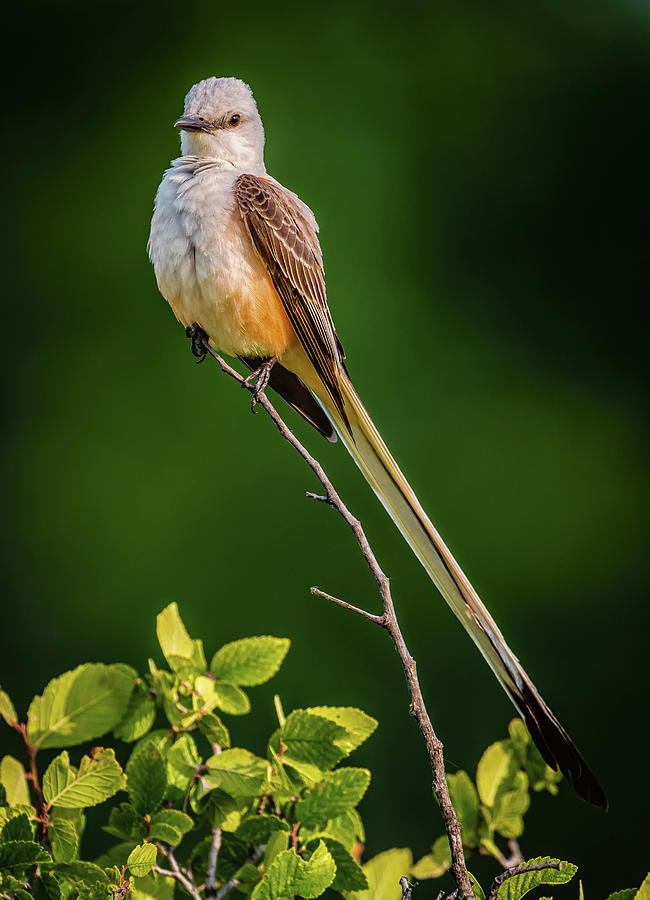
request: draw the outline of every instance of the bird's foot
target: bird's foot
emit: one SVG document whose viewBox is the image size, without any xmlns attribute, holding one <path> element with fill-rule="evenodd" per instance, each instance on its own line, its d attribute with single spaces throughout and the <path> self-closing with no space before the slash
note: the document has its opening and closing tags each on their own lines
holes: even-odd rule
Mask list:
<svg viewBox="0 0 650 900">
<path fill-rule="evenodd" d="M 243 380 L 242 387 L 249 389 L 252 395 L 251 402 L 251 409 L 254 413 L 255 406 L 263 393 L 269 381 L 272 369 L 277 360 L 277 355 L 264 362 L 248 376 Z M 255 379 L 255 386 L 250 385 Z"/>
<path fill-rule="evenodd" d="M 206 348 L 209 341 L 208 335 L 196 322 L 192 325 L 185 328 L 186 335 L 190 340 L 191 352 L 197 359 L 198 364 L 203 362 L 206 357 L 208 352 Z"/>
</svg>

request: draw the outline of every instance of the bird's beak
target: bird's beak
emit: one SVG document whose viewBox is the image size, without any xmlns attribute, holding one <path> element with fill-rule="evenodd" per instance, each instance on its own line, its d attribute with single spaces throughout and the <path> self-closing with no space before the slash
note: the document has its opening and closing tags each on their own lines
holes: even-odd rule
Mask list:
<svg viewBox="0 0 650 900">
<path fill-rule="evenodd" d="M 195 115 L 191 115 L 187 116 L 184 116 L 175 121 L 174 127 L 187 132 L 204 132 L 209 133 L 214 130 L 214 125 L 203 118 L 203 117 Z"/>
</svg>

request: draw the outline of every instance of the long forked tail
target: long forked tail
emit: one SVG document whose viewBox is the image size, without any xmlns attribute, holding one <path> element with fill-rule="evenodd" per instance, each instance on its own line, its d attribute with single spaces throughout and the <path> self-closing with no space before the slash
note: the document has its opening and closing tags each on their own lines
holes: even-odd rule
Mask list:
<svg viewBox="0 0 650 900">
<path fill-rule="evenodd" d="M 505 641 L 498 627 L 425 513 L 413 491 L 394 460 L 346 374 L 340 373 L 340 386 L 347 422 L 321 389 L 318 393 L 334 423 L 343 442 L 377 496 L 461 623 L 469 634 L 524 720 L 533 739 L 546 762 L 554 769 L 560 769 L 580 796 L 591 803 L 606 809 L 607 801 L 603 789 L 568 735 L 542 698 Z"/>
</svg>

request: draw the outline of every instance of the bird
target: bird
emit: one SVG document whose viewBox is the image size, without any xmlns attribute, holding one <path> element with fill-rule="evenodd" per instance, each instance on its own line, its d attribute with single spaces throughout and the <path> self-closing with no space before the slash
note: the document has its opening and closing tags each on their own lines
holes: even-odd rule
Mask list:
<svg viewBox="0 0 650 900">
<path fill-rule="evenodd" d="M 264 160 L 265 132 L 253 93 L 244 81 L 230 77 L 210 77 L 192 86 L 185 98 L 183 115 L 173 123 L 181 135 L 181 154 L 165 172 L 155 198 L 148 250 L 160 291 L 189 335 L 205 334 L 213 347 L 242 361 L 256 379 L 256 393 L 270 386 L 330 442 L 339 437 L 416 556 L 478 648 L 525 723 L 546 764 L 563 773 L 579 796 L 604 809 L 608 802 L 598 780 L 505 641 L 501 631 L 433 525 L 387 447 L 353 385 L 328 305 L 317 221 L 309 206 L 267 172 Z"/>
</svg>

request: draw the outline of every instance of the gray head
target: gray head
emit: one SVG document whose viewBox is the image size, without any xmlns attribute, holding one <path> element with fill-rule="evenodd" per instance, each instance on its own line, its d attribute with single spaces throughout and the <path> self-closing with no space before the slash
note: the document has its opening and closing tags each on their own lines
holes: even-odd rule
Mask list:
<svg viewBox="0 0 650 900">
<path fill-rule="evenodd" d="M 214 158 L 232 163 L 237 167 L 263 169 L 264 130 L 250 86 L 238 79 L 227 77 L 220 78 L 212 77 L 195 84 L 185 98 L 184 115 L 174 123 L 181 131 L 182 154 Z"/>
</svg>

